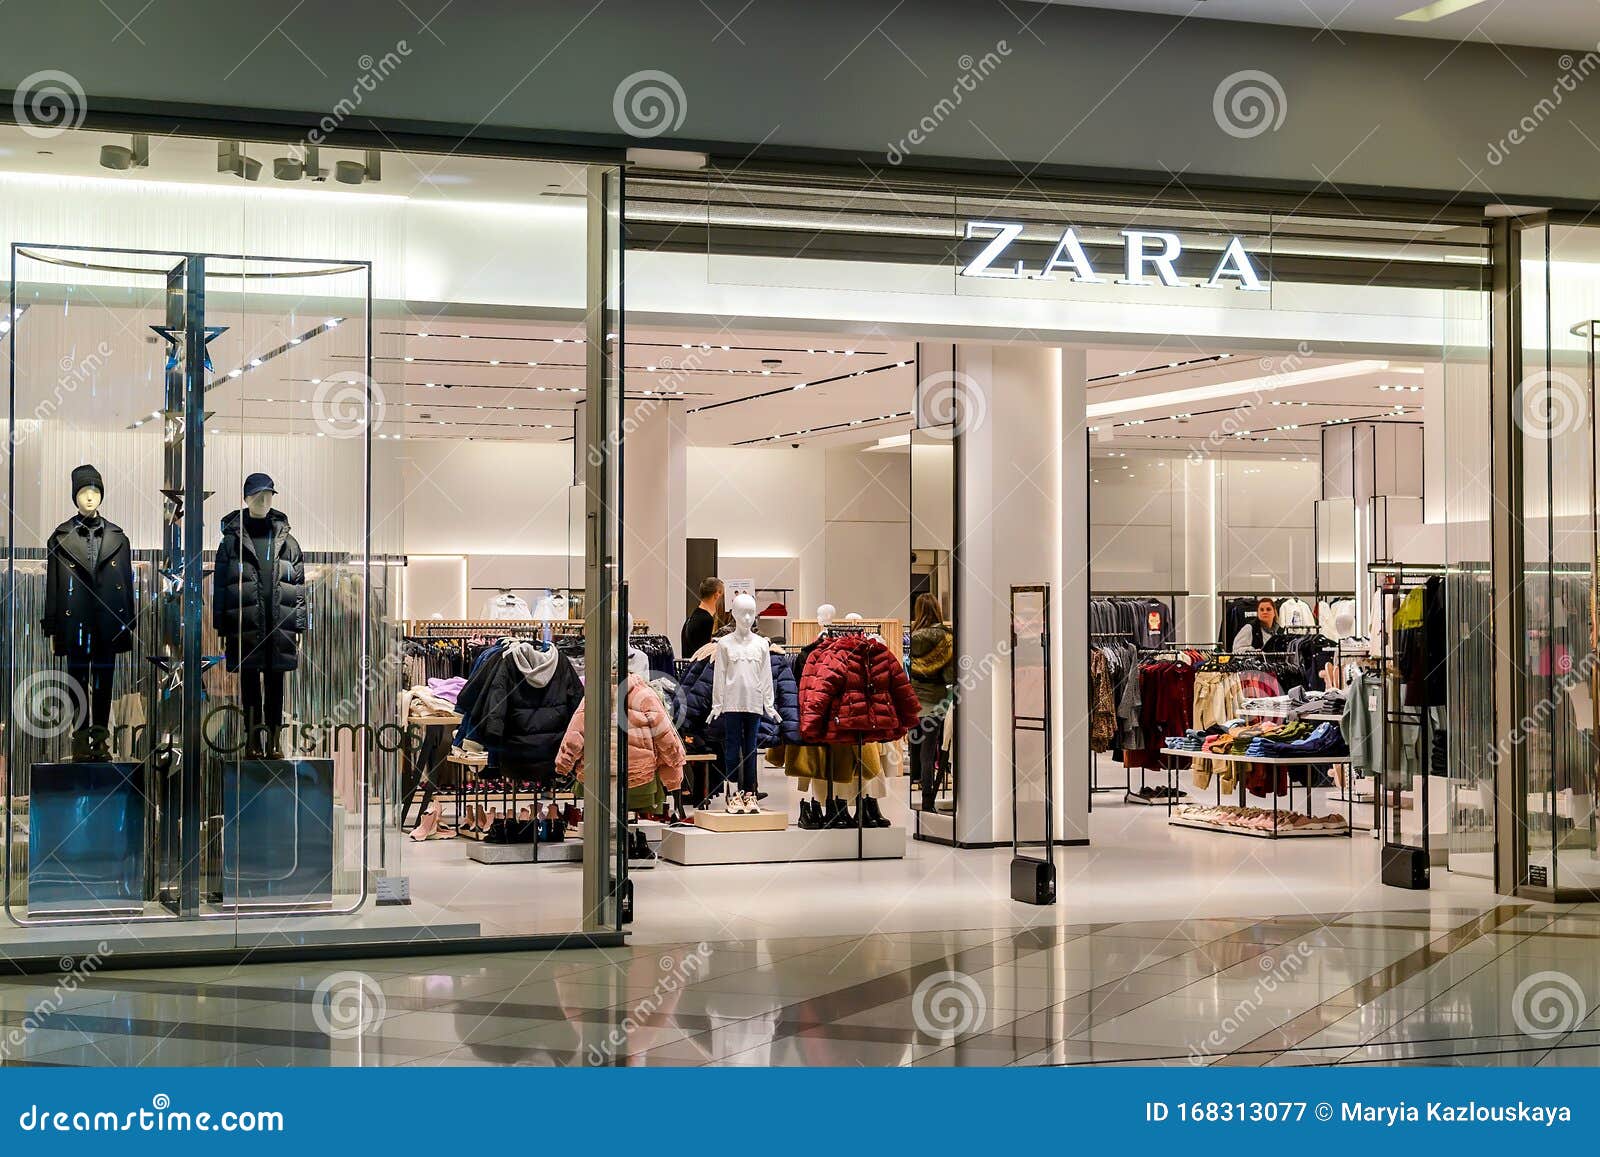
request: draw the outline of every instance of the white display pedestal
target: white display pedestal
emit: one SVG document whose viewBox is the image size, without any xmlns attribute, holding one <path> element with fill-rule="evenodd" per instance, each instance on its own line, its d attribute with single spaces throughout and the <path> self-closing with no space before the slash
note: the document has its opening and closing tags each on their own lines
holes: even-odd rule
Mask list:
<svg viewBox="0 0 1600 1157">
<path fill-rule="evenodd" d="M 865 859 L 894 859 L 906 856 L 906 830 L 900 826 L 859 830 L 855 828 L 810 830 L 793 827 L 775 830 L 715 831 L 698 826 L 669 828 L 664 834 L 659 851 L 662 860 L 685 866 L 732 864 L 753 864 Z M 726 817 L 732 819 L 756 817 Z"/>
</svg>

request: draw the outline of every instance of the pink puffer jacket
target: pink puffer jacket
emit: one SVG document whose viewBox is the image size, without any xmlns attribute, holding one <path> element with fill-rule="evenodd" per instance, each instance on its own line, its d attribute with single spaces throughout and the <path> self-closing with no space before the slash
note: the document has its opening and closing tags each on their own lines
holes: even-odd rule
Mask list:
<svg viewBox="0 0 1600 1157">
<path fill-rule="evenodd" d="M 626 681 L 628 782 L 630 788 L 650 783 L 658 772 L 663 786 L 670 791 L 682 786 L 685 749 L 658 694 L 639 675 L 630 675 Z M 576 770 L 580 780 L 583 775 L 585 705 L 581 702 L 568 726 L 556 759 L 556 770 L 563 774 Z"/>
</svg>

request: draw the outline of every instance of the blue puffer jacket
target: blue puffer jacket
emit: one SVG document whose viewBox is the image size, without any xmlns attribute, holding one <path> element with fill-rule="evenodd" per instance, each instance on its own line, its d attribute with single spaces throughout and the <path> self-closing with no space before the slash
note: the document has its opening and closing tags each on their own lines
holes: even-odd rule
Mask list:
<svg viewBox="0 0 1600 1157">
<path fill-rule="evenodd" d="M 720 751 L 722 744 L 722 728 L 715 724 L 708 725 L 712 694 L 713 661 L 708 657 L 691 664 L 682 675 L 677 695 L 669 706 L 681 738 L 691 748 Z M 775 702 L 782 724 L 763 718 L 758 727 L 757 746 L 763 748 L 799 742 L 798 686 L 789 656 L 773 652 L 770 656 Z"/>
</svg>

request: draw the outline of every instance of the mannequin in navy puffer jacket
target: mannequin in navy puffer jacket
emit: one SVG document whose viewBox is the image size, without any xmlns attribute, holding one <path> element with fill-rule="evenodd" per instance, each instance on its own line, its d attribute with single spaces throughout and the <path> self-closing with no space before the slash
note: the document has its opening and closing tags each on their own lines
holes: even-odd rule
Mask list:
<svg viewBox="0 0 1600 1157">
<path fill-rule="evenodd" d="M 668 706 L 681 737 L 692 749 L 720 751 L 722 739 L 721 726 L 707 727 L 712 697 L 712 658 L 705 658 L 692 663 L 681 677 L 678 693 Z M 763 748 L 799 742 L 798 684 L 793 672 L 789 656 L 774 651 L 770 656 L 775 702 L 782 724 L 761 716 L 758 726 L 757 747 Z"/>
</svg>

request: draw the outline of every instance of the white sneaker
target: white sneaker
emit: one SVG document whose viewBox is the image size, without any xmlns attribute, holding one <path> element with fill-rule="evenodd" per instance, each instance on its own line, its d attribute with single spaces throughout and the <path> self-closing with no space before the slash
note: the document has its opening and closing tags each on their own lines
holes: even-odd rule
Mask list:
<svg viewBox="0 0 1600 1157">
<path fill-rule="evenodd" d="M 757 795 L 753 792 L 741 792 L 741 798 L 744 814 L 762 814 Z"/>
<path fill-rule="evenodd" d="M 729 792 L 725 798 L 725 814 L 735 815 L 744 814 L 745 810 L 745 795 L 741 792 Z"/>
</svg>

